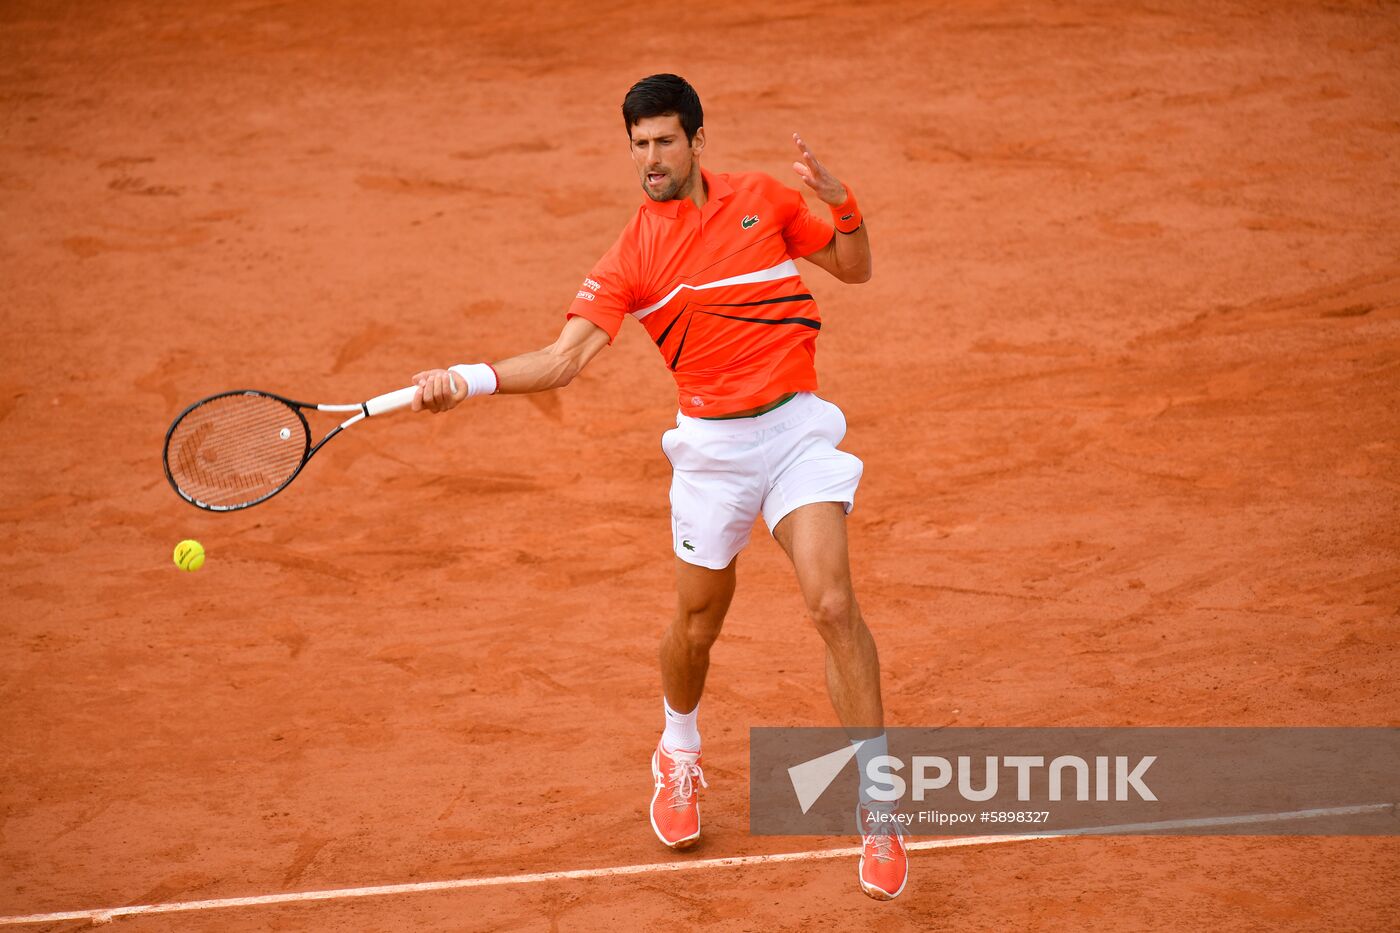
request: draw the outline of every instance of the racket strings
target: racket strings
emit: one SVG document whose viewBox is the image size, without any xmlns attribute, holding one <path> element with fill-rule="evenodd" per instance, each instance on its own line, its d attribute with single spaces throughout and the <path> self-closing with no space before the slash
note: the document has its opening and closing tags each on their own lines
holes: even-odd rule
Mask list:
<svg viewBox="0 0 1400 933">
<path fill-rule="evenodd" d="M 218 397 L 188 412 L 171 431 L 167 457 L 170 472 L 177 486 L 189 496 L 211 506 L 224 507 L 248 503 L 276 491 L 296 474 L 306 455 L 309 439 L 303 421 L 294 408 L 272 397 L 247 394 Z"/>
</svg>

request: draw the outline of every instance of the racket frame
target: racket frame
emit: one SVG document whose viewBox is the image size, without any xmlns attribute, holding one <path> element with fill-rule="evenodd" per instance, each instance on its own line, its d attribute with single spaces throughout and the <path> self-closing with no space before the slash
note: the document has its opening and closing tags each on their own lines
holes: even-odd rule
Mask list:
<svg viewBox="0 0 1400 933">
<path fill-rule="evenodd" d="M 381 395 L 357 404 L 317 404 L 301 402 L 266 390 L 243 389 L 221 392 L 192 403 L 179 413 L 166 431 L 162 455 L 162 463 L 167 480 L 176 493 L 187 502 L 206 511 L 225 512 L 241 510 L 266 501 L 285 489 L 294 481 L 310 460 L 327 442 L 350 426 L 368 417 L 401 409 L 409 406 L 416 391 L 417 386 L 405 388 Z M 271 491 L 247 502 L 228 505 L 217 505 L 205 502 L 190 495 L 180 488 L 173 475 L 169 464 L 170 442 L 175 430 L 189 413 L 204 405 L 219 399 L 246 395 L 266 397 L 284 404 L 296 414 L 302 426 L 305 440 L 301 460 L 291 475 Z M 354 412 L 353 416 L 340 423 L 315 444 L 311 444 L 311 428 L 302 412 L 307 409 L 330 413 Z"/>
</svg>

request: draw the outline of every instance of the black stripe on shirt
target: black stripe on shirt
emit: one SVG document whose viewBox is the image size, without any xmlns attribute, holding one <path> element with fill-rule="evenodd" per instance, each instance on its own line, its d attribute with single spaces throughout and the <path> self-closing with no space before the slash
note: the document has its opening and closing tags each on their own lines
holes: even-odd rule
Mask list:
<svg viewBox="0 0 1400 933">
<path fill-rule="evenodd" d="M 789 302 L 807 300 L 813 300 L 813 296 L 807 292 L 801 294 L 778 297 L 750 302 L 727 304 L 706 304 L 705 307 L 746 307 Z"/>
<path fill-rule="evenodd" d="M 820 330 L 821 326 L 820 322 L 812 319 L 797 317 L 792 317 L 781 319 L 761 319 L 742 317 L 717 313 L 709 311 L 701 311 L 704 313 L 736 321 L 770 325 L 789 324 L 798 324 Z"/>
</svg>

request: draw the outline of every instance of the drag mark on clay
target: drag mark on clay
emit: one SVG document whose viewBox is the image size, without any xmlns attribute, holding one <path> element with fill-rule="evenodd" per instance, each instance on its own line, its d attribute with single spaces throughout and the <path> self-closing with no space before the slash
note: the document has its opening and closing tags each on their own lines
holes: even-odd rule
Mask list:
<svg viewBox="0 0 1400 933">
<path fill-rule="evenodd" d="M 283 880 L 283 885 L 291 885 L 299 880 L 324 847 L 332 841 L 331 837 L 317 835 L 310 833 L 305 833 L 299 840 L 295 854 L 284 875 Z"/>
</svg>

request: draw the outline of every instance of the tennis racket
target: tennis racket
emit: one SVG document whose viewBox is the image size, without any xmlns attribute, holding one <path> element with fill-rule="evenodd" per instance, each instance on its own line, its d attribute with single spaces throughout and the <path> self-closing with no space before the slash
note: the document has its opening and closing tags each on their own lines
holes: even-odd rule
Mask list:
<svg viewBox="0 0 1400 933">
<path fill-rule="evenodd" d="M 262 503 L 287 487 L 299 474 L 311 458 L 335 436 L 361 420 L 410 407 L 417 387 L 407 387 L 351 405 L 308 404 L 258 390 L 238 390 L 216 394 L 197 402 L 180 413 L 166 433 L 163 460 L 166 477 L 178 495 L 194 506 L 214 512 L 234 511 Z M 335 413 L 355 412 L 314 445 L 305 410 Z"/>
</svg>

